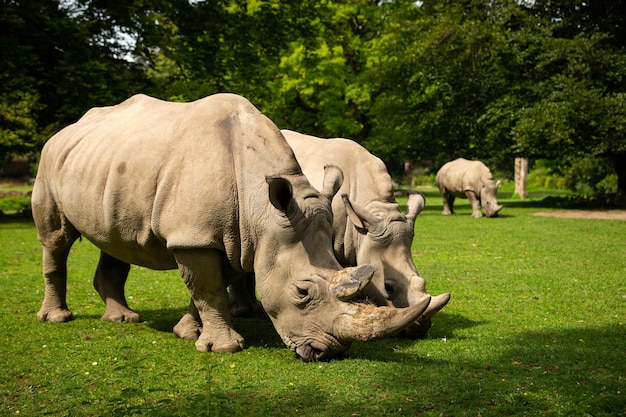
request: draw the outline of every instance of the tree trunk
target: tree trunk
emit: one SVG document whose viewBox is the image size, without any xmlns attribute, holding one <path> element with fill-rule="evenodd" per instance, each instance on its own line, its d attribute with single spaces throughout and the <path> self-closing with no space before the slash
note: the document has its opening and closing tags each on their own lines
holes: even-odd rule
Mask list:
<svg viewBox="0 0 626 417">
<path fill-rule="evenodd" d="M 514 194 L 518 195 L 522 199 L 528 198 L 528 194 L 526 190 L 528 173 L 528 158 L 515 157 L 515 171 L 514 175 L 515 185 Z"/>
</svg>

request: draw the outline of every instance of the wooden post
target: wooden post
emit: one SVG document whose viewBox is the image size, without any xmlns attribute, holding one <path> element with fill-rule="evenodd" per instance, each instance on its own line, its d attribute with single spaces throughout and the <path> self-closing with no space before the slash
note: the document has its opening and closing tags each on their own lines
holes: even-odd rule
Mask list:
<svg viewBox="0 0 626 417">
<path fill-rule="evenodd" d="M 515 171 L 514 176 L 515 184 L 514 195 L 516 194 L 522 199 L 528 198 L 528 194 L 526 190 L 528 173 L 528 158 L 515 157 Z"/>
</svg>

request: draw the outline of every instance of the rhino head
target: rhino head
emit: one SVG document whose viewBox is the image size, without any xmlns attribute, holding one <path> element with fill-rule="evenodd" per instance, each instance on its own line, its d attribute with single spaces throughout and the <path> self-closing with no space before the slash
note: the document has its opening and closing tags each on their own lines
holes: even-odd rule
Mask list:
<svg viewBox="0 0 626 417">
<path fill-rule="evenodd" d="M 485 211 L 486 217 L 497 217 L 499 212 L 503 207 L 502 205 L 498 205 L 497 198 L 497 191 L 501 185 L 501 181 L 499 179 L 496 183 L 491 179 L 481 178 L 481 182 L 480 199 L 481 205 Z"/>
<path fill-rule="evenodd" d="M 425 205 L 425 198 L 420 194 L 410 194 L 408 202 L 406 215 L 402 214 L 395 203 L 373 202 L 364 207 L 352 202 L 346 194 L 342 196 L 350 221 L 359 232 L 356 257 L 356 264 L 371 264 L 374 269 L 374 275 L 370 284 L 364 288 L 364 295 L 378 305 L 405 308 L 420 304 L 425 297 L 430 298 L 425 289 L 425 281 L 420 275 L 412 260 L 411 245 L 413 240 L 415 219 Z M 446 293 L 432 298 L 427 308 L 407 330 L 412 337 L 423 336 L 430 326 L 430 318 L 444 307 L 451 296 Z"/>
<path fill-rule="evenodd" d="M 335 167 L 326 167 L 323 192 L 316 191 L 302 175 L 289 178 L 268 178 L 270 200 L 274 208 L 272 232 L 260 237 L 254 263 L 257 290 L 261 302 L 284 343 L 305 361 L 310 361 L 331 358 L 346 350 L 353 341 L 366 341 L 391 335 L 408 326 L 417 319 L 428 306 L 431 298 L 424 293 L 420 301 L 409 308 L 399 309 L 392 306 L 378 306 L 354 300 L 371 280 L 375 270 L 369 264 L 344 269 L 340 266 L 333 253 L 331 239 L 332 215 L 330 203 L 342 182 L 342 171 Z"/>
</svg>

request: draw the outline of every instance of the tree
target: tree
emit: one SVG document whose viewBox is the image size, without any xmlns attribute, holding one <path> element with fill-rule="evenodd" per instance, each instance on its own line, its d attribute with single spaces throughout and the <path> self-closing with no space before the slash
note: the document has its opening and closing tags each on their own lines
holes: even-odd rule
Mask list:
<svg viewBox="0 0 626 417">
<path fill-rule="evenodd" d="M 405 159 L 430 160 L 435 166 L 457 156 L 510 161 L 515 157 L 554 157 L 589 154 L 604 155 L 612 159 L 619 178 L 619 189 L 623 194 L 626 181 L 625 105 L 626 59 L 623 1 L 572 2 L 547 0 L 530 2 L 469 0 L 460 2 L 441 0 L 426 0 L 418 4 L 394 2 L 398 13 L 391 13 L 375 43 L 376 56 L 381 57 L 380 65 L 369 69 L 370 80 L 378 80 L 370 111 L 373 129 L 365 145 L 388 161 Z"/>
<path fill-rule="evenodd" d="M 361 76 L 369 63 L 369 47 L 381 29 L 387 4 L 373 1 L 331 1 L 326 2 L 312 2 L 304 18 L 299 20 L 300 31 L 295 32 L 281 53 L 280 64 L 270 87 L 273 93 L 269 113 L 280 126 L 319 136 L 347 137 L 360 141 L 367 137 L 371 127 L 368 112 L 374 86 Z"/>
<path fill-rule="evenodd" d="M 56 0 L 32 0 L 21 2 L 1 0 L 0 8 L 0 155 L 23 154 L 36 152 L 43 141 L 61 127 L 74 121 L 90 107 L 113 104 L 145 86 L 142 68 L 126 60 L 100 36 L 102 32 L 97 21 L 85 20 L 65 9 Z"/>
<path fill-rule="evenodd" d="M 573 2 L 537 1 L 527 10 L 530 21 L 518 31 L 519 35 L 511 44 L 523 76 L 515 87 L 492 103 L 482 119 L 492 140 L 507 134 L 514 142 L 513 151 L 519 155 L 554 158 L 566 155 L 604 155 L 612 160 L 618 177 L 618 191 L 623 195 L 626 191 L 626 128 L 626 70 L 625 17 L 618 5 L 624 2 Z"/>
<path fill-rule="evenodd" d="M 507 13 L 497 2 L 474 1 L 461 2 L 425 1 L 420 7 L 412 2 L 406 2 L 387 18 L 385 29 L 376 43 L 377 55 L 381 57 L 381 63 L 369 71 L 370 80 L 380 80 L 379 91 L 372 106 L 373 132 L 365 144 L 375 152 L 389 159 L 396 158 L 432 161 L 435 166 L 455 157 L 482 158 L 506 151 L 506 142 L 485 142 L 486 132 L 479 119 L 489 104 L 510 87 L 512 71 L 506 45 L 508 41 L 506 35 L 510 20 Z"/>
</svg>

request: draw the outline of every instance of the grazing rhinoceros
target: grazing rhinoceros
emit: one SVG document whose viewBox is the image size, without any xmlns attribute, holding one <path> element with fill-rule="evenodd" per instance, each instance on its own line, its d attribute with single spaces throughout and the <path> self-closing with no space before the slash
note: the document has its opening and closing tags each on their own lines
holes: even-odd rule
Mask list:
<svg viewBox="0 0 626 417">
<path fill-rule="evenodd" d="M 336 257 L 343 266 L 353 266 L 370 263 L 374 268 L 374 277 L 364 290 L 364 294 L 377 305 L 403 307 L 419 304 L 426 294 L 425 283 L 412 261 L 411 246 L 414 235 L 414 221 L 426 202 L 421 194 L 409 195 L 407 215 L 402 214 L 394 198 L 392 181 L 383 162 L 354 141 L 346 139 L 323 139 L 287 130 L 282 130 L 302 169 L 312 185 L 320 189 L 324 183 L 324 166 L 330 164 L 338 167 L 343 171 L 344 181 L 338 193 L 332 201 L 333 221 L 333 246 Z M 404 333 L 413 337 L 423 337 L 431 325 L 431 317 L 447 304 L 450 295 L 446 293 L 432 298 L 428 309 Z M 248 311 L 251 298 L 247 296 L 243 283 L 239 282 L 231 290 L 231 299 L 240 311 Z"/>
<path fill-rule="evenodd" d="M 260 300 L 285 344 L 306 361 L 331 357 L 345 350 L 352 341 L 378 338 L 400 330 L 415 320 L 429 304 L 428 295 L 409 309 L 384 308 L 348 301 L 371 280 L 372 266 L 342 269 L 332 253 L 330 200 L 340 186 L 342 175 L 337 167 L 328 167 L 321 194 L 308 183 L 289 146 L 274 124 L 242 97 L 222 93 L 189 103 L 169 103 L 139 94 L 114 107 L 91 109 L 76 123 L 63 129 L 48 141 L 43 150 L 32 198 L 33 215 L 43 247 L 44 300 L 37 317 L 43 321 L 61 322 L 73 319 L 66 303 L 67 258 L 74 241 L 82 235 L 102 250 L 93 284 L 107 306 L 103 320 L 139 321 L 141 317 L 127 306 L 123 288 L 131 263 L 159 270 L 178 268 L 204 325 L 195 346 L 200 351 L 240 351 L 244 340 L 232 327 L 227 288 L 231 276 L 255 270 Z"/>
<path fill-rule="evenodd" d="M 467 198 L 470 202 L 472 209 L 472 217 L 477 218 L 482 217 L 481 206 L 485 211 L 486 217 L 496 217 L 502 208 L 497 202 L 497 191 L 501 184 L 500 180 L 494 183 L 492 175 L 488 167 L 483 163 L 479 161 L 471 161 L 463 158 L 459 158 L 443 165 L 436 175 L 436 182 L 443 199 L 443 215 L 452 214 L 455 197 L 463 198 Z"/>
</svg>

